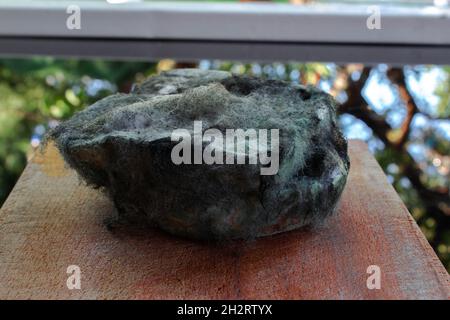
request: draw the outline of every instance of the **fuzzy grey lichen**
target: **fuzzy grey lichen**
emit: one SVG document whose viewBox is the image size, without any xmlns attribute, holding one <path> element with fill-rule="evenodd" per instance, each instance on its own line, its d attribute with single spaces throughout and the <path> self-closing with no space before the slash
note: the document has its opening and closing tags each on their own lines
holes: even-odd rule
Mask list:
<svg viewBox="0 0 450 320">
<path fill-rule="evenodd" d="M 104 188 L 113 200 L 121 217 L 128 219 L 143 219 L 173 234 L 200 239 L 231 239 L 270 235 L 321 221 L 333 212 L 345 184 L 349 168 L 346 142 L 337 125 L 334 99 L 317 89 L 279 81 L 240 76 L 221 71 L 203 71 L 192 69 L 181 69 L 167 72 L 150 78 L 128 94 L 116 94 L 101 100 L 60 125 L 50 133 L 68 164 L 72 167 L 91 185 Z M 230 128 L 279 129 L 280 140 L 279 171 L 273 176 L 260 174 L 260 165 L 188 164 L 175 165 L 171 160 L 171 151 L 176 142 L 171 141 L 172 131 L 181 128 L 192 129 L 194 119 L 203 121 L 203 130 L 214 127 L 222 132 Z"/>
</svg>

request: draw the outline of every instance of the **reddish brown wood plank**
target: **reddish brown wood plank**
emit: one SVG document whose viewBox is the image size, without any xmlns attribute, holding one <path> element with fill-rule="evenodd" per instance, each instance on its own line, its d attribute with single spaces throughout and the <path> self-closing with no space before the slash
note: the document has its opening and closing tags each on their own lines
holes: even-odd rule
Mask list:
<svg viewBox="0 0 450 320">
<path fill-rule="evenodd" d="M 0 212 L 0 298 L 73 298 L 130 299 L 175 298 L 298 299 L 449 299 L 449 275 L 439 261 L 405 207 L 362 142 L 351 141 L 349 149 L 351 158 L 351 170 L 348 182 L 339 206 L 338 214 L 321 226 L 257 240 L 247 243 L 236 243 L 220 246 L 202 244 L 172 237 L 160 232 L 140 227 L 122 227 L 109 232 L 103 222 L 114 210 L 110 202 L 100 192 L 84 187 L 72 170 L 67 170 L 55 149 L 51 146 L 44 156 L 38 155 L 31 161 Z M 82 269 L 81 290 L 68 290 L 66 268 L 70 265 L 77 265 Z M 381 290 L 369 290 L 366 285 L 367 275 L 366 270 L 369 265 L 378 265 L 381 269 Z"/>
</svg>

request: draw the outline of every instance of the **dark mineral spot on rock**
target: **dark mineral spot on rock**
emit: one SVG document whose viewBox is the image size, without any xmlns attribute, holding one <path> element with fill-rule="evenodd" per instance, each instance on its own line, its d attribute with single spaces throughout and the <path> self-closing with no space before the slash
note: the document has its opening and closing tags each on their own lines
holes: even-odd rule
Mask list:
<svg viewBox="0 0 450 320">
<path fill-rule="evenodd" d="M 114 203 L 122 220 L 145 221 L 175 235 L 206 240 L 246 239 L 279 233 L 322 221 L 333 212 L 346 182 L 349 166 L 346 142 L 336 123 L 335 103 L 331 96 L 315 88 L 295 85 L 280 81 L 233 75 L 222 71 L 204 71 L 193 69 L 181 69 L 170 71 L 151 77 L 141 84 L 134 87 L 130 94 L 115 94 L 97 102 L 54 129 L 50 134 L 67 163 L 91 186 L 104 189 Z M 180 163 L 174 162 L 172 153 L 182 140 L 173 139 L 173 132 L 183 129 L 195 138 L 195 123 L 201 122 L 200 161 L 197 165 L 195 139 L 189 141 L 189 147 L 178 154 L 185 159 Z M 225 143 L 229 129 L 242 129 L 246 135 L 240 150 L 238 138 L 235 147 L 229 148 Z M 251 146 L 264 151 L 270 162 L 263 162 L 262 153 L 257 153 L 256 163 L 251 163 Z M 208 146 L 213 149 L 214 163 L 208 163 L 204 157 Z M 262 174 L 264 169 L 277 164 L 274 174 Z M 228 159 L 239 159 L 243 154 L 243 164 L 228 164 Z M 263 128 L 269 132 L 264 150 L 262 135 Z M 205 140 L 209 131 L 216 134 L 213 140 Z M 277 129 L 279 140 L 273 140 L 275 133 Z M 258 134 L 252 137 L 251 129 Z M 223 134 L 223 142 L 217 134 Z"/>
</svg>

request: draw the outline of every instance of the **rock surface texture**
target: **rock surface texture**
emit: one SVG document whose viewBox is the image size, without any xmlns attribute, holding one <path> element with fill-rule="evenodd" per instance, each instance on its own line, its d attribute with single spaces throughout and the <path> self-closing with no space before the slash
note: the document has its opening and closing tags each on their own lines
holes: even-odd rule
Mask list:
<svg viewBox="0 0 450 320">
<path fill-rule="evenodd" d="M 191 238 L 208 240 L 245 239 L 279 233 L 322 221 L 333 212 L 346 182 L 349 166 L 346 142 L 337 125 L 334 100 L 327 94 L 313 88 L 290 84 L 285 82 L 233 75 L 227 72 L 190 69 L 177 69 L 151 77 L 128 94 L 117 94 L 104 98 L 55 128 L 50 134 L 66 161 L 90 185 L 103 188 L 114 202 L 120 217 L 126 220 L 146 221 L 172 234 Z M 275 175 L 261 175 L 261 164 L 191 164 L 175 164 L 171 158 L 172 148 L 179 143 L 170 139 L 174 130 L 183 128 L 192 133 L 194 121 L 202 121 L 202 130 L 214 128 L 225 134 L 227 129 L 279 129 L 279 169 Z M 225 149 L 224 154 L 235 156 L 235 150 Z"/>
</svg>

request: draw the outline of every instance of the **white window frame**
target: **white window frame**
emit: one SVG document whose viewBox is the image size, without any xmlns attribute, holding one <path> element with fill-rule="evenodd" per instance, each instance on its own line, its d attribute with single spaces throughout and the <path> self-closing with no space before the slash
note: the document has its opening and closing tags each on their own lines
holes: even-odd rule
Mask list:
<svg viewBox="0 0 450 320">
<path fill-rule="evenodd" d="M 105 1 L 13 1 L 7 2 L 0 0 L 0 55 L 9 56 L 49 55 L 53 56 L 96 57 L 123 59 L 143 59 L 150 60 L 164 58 L 187 59 L 227 59 L 249 61 L 289 61 L 325 61 L 341 63 L 347 62 L 415 64 L 427 63 L 440 64 L 450 64 L 450 8 L 441 8 L 430 6 L 396 6 L 380 5 L 381 17 L 381 29 L 368 29 L 366 23 L 369 16 L 368 5 L 346 4 L 319 4 L 298 6 L 286 4 L 254 3 L 218 3 L 144 2 L 121 4 L 110 4 Z M 71 30 L 66 27 L 67 6 L 77 4 L 81 10 L 81 30 Z"/>
</svg>

